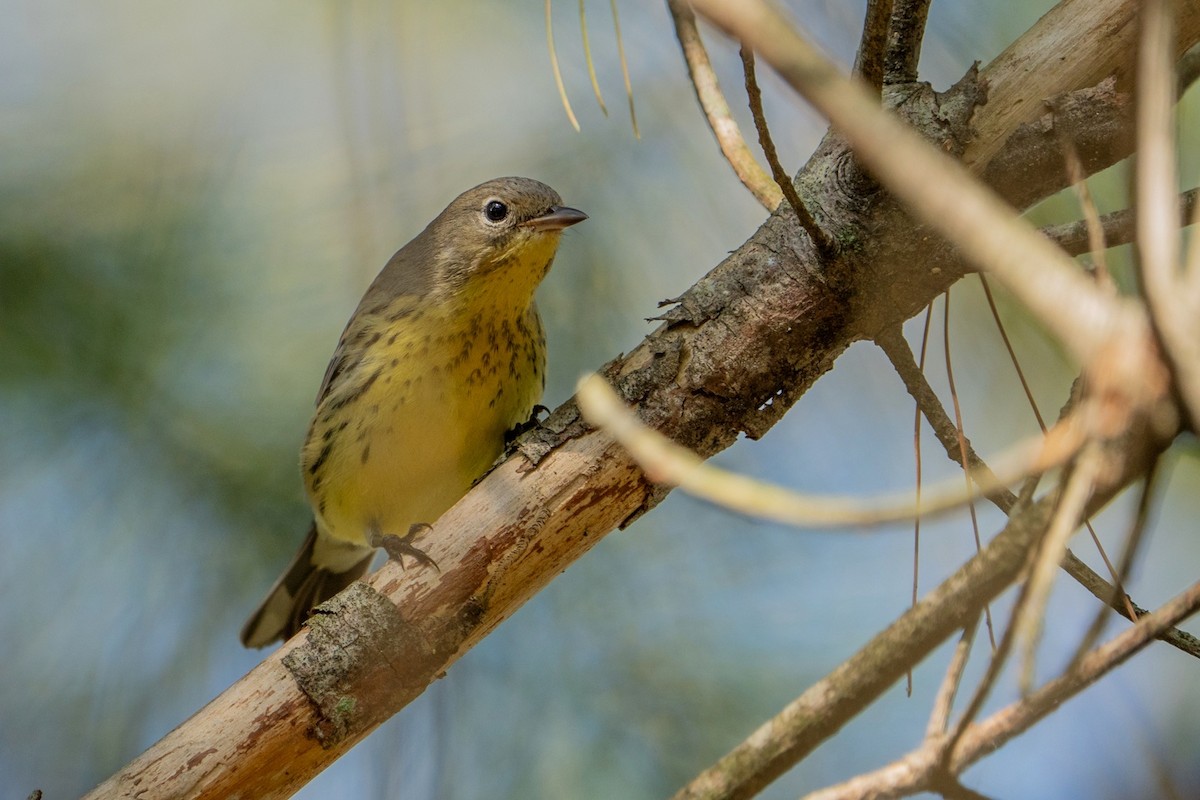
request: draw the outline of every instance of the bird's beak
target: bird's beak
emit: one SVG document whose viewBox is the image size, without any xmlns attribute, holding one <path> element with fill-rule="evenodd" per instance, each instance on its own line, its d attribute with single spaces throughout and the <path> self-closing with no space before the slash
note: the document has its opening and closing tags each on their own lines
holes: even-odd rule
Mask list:
<svg viewBox="0 0 1200 800">
<path fill-rule="evenodd" d="M 573 208 L 562 206 L 552 206 L 548 212 L 528 220 L 521 225 L 540 231 L 559 231 L 587 219 L 588 215 L 583 212 Z"/>
</svg>

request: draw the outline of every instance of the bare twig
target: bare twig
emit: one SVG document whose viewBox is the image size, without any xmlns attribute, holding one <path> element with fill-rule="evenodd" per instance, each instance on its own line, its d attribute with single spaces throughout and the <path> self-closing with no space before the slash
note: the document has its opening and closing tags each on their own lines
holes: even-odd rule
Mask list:
<svg viewBox="0 0 1200 800">
<path fill-rule="evenodd" d="M 784 198 L 778 186 L 758 163 L 746 143 L 725 99 L 700 36 L 689 0 L 668 0 L 667 4 L 674 21 L 677 37 L 682 49 L 696 96 L 723 154 L 741 181 L 768 211 L 773 211 Z"/>
<path fill-rule="evenodd" d="M 1097 279 L 1108 291 L 1112 292 L 1116 289 L 1108 268 L 1106 252 L 1108 246 L 1105 239 L 1103 227 L 1089 189 L 1083 167 L 1073 141 L 1066 135 L 1065 131 L 1059 136 L 1062 143 L 1068 174 L 1082 210 L 1087 231 L 1088 247 L 1093 263 L 1094 274 Z"/>
<path fill-rule="evenodd" d="M 1139 67 L 1137 129 L 1140 153 L 1137 162 L 1138 264 L 1151 321 L 1170 366 L 1178 393 L 1194 430 L 1200 423 L 1200 322 L 1184 288 L 1179 269 L 1179 240 L 1176 222 L 1179 213 L 1175 191 L 1176 177 L 1174 129 L 1175 77 L 1170 53 L 1174 38 L 1172 13 L 1168 0 L 1145 0 L 1141 6 L 1142 34 L 1138 52 Z"/>
<path fill-rule="evenodd" d="M 1011 519 L 1006 527 L 976 556 L 870 642 L 764 724 L 744 742 L 699 775 L 676 795 L 676 799 L 748 797 L 802 758 L 864 708 L 928 652 L 929 647 L 969 624 L 982 608 L 1017 577 L 1033 544 L 1041 538 L 1052 516 L 1056 498 L 1042 498 Z M 1091 514 L 1132 477 L 1121 468 L 1121 475 L 1107 473 L 1088 510 Z"/>
<path fill-rule="evenodd" d="M 893 0 L 868 0 L 862 34 L 853 70 L 870 88 L 877 98 L 881 96 L 885 70 L 885 56 L 887 48 L 889 28 L 892 16 Z"/>
<path fill-rule="evenodd" d="M 980 273 L 978 277 L 992 316 L 1011 363 L 1016 371 L 1017 376 L 1030 408 L 1040 429 L 1044 432 L 1047 426 L 1032 392 L 1031 388 L 1018 359 L 1013 346 L 1002 321 L 986 275 Z"/>
<path fill-rule="evenodd" d="M 1148 522 L 1159 463 L 1157 459 L 1149 470 L 1141 486 L 1137 506 L 1117 569 L 1109 568 L 1113 575 L 1113 587 L 1081 641 L 1073 661 L 1078 660 L 1092 648 L 1099 637 L 1112 607 L 1119 603 L 1125 607 L 1127 619 L 1136 620 L 1138 615 L 1129 596 L 1124 590 L 1124 584 L 1128 577 L 1133 561 L 1140 547 Z"/>
<path fill-rule="evenodd" d="M 1122 601 L 1112 601 L 1114 594 L 1114 587 L 1106 581 L 1069 550 L 1063 561 L 1063 568 L 1092 595 L 1103 602 L 1108 603 L 1109 607 L 1130 621 L 1136 621 L 1149 612 L 1131 601 L 1133 610 L 1132 617 Z M 1200 639 L 1185 631 L 1172 629 L 1163 633 L 1159 638 L 1182 652 L 1195 658 L 1200 658 Z"/>
<path fill-rule="evenodd" d="M 999 314 L 995 300 L 985 275 L 981 273 L 979 277 L 989 308 L 1007 352 L 1040 430 L 1046 431 L 1047 427 L 1016 354 Z M 1132 604 L 1124 590 L 1118 571 L 1114 569 L 1102 544 L 1090 520 L 1084 520 L 1084 524 L 1097 550 L 1107 567 L 1113 580 L 1114 590 L 1127 602 L 1130 618 L 1134 618 Z M 1094 245 L 1094 236 L 1089 230 L 1089 243 Z"/>
<path fill-rule="evenodd" d="M 652 482 L 676 486 L 693 495 L 741 513 L 798 526 L 865 526 L 912 519 L 915 509 L 908 493 L 873 499 L 806 495 L 717 468 L 640 422 L 602 377 L 594 374 L 581 379 L 577 387 L 577 400 L 586 420 L 609 433 L 627 449 Z M 1069 461 L 1083 441 L 1083 431 L 1068 417 L 1035 441 L 1021 442 L 997 459 L 999 473 L 967 471 L 979 492 L 996 491 L 1032 472 L 1042 472 Z M 929 514 L 961 507 L 974 495 L 969 483 L 965 491 L 950 480 L 928 492 L 922 509 Z"/>
<path fill-rule="evenodd" d="M 906 83 L 917 80 L 919 62 L 930 0 L 894 0 L 891 25 L 885 58 L 885 83 Z"/>
<path fill-rule="evenodd" d="M 891 362 L 917 406 L 918 410 L 926 419 L 949 459 L 961 465 L 959 432 L 925 378 L 922 366 L 918 365 L 900 329 L 889 325 L 877 333 L 874 340 Z M 963 436 L 961 440 L 966 452 L 967 462 L 974 473 L 984 476 L 990 484 L 998 485 L 999 481 L 975 451 L 967 438 Z M 1007 488 L 1001 488 L 984 495 L 1007 514 L 1014 506 L 1017 498 Z"/>
<path fill-rule="evenodd" d="M 914 400 L 914 424 L 913 428 L 915 467 L 915 498 L 916 512 L 914 516 L 912 586 L 910 607 L 915 606 L 919 595 L 921 503 L 922 481 L 921 426 L 922 409 L 919 401 Z M 931 302 L 926 308 L 921 343 L 919 363 L 915 367 L 919 379 L 923 380 L 933 309 Z M 907 344 L 903 337 L 902 327 L 897 326 L 887 329 L 892 343 L 898 340 L 903 350 L 908 351 Z M 912 693 L 912 675 L 911 671 L 906 674 L 906 692 L 909 697 Z M 911 352 L 907 353 L 911 360 Z"/>
<path fill-rule="evenodd" d="M 971 727 L 962 738 L 953 755 L 953 768 L 958 772 L 1039 721 L 1064 702 L 1112 670 L 1175 625 L 1200 610 L 1200 581 L 1156 610 L 1147 614 L 1107 644 L 1088 654 L 1064 675 L 1049 682 L 1037 691 Z"/>
<path fill-rule="evenodd" d="M 886 328 L 875 337 L 875 342 L 885 353 L 917 404 L 918 413 L 923 414 L 950 461 L 960 462 L 957 434 L 954 424 L 928 384 L 899 328 Z M 1134 621 L 1146 612 L 1131 600 L 1120 599 L 1116 602 L 1110 602 L 1113 597 L 1121 593 L 1120 589 L 1104 579 L 1068 550 L 1062 562 L 1063 569 L 1085 589 L 1128 619 Z M 1163 641 L 1192 656 L 1200 658 L 1200 640 L 1183 631 L 1172 630 L 1163 635 Z M 1027 504 L 1006 488 L 984 495 L 1007 516 Z M 966 441 L 968 461 L 977 474 L 988 475 L 990 470 L 973 449 Z"/>
<path fill-rule="evenodd" d="M 740 51 L 749 106 L 756 128 L 761 148 L 770 167 L 774 180 L 796 215 L 797 219 L 809 236 L 819 253 L 829 253 L 833 247 L 830 239 L 817 223 L 801 199 L 790 176 L 781 164 L 765 118 L 761 93 L 756 79 L 753 51 L 743 46 Z"/>
<path fill-rule="evenodd" d="M 1079 255 L 1089 252 L 1091 245 L 1089 239 L 1088 223 L 1085 219 L 1074 222 L 1044 227 L 1041 231 L 1071 255 Z M 1099 222 L 1107 246 L 1112 247 L 1133 242 L 1136 237 L 1136 215 L 1133 209 L 1123 209 L 1100 216 Z M 1181 208 L 1180 225 L 1196 225 L 1197 221 L 1192 217 L 1200 206 L 1197 202 L 1198 189 L 1194 188 L 1180 194 L 1179 203 Z M 1200 237 L 1196 237 L 1193 242 L 1200 242 Z"/>
<path fill-rule="evenodd" d="M 934 736 L 946 732 L 953 703 L 961 682 L 979 619 L 977 615 L 973 621 L 964 629 L 956 646 L 945 676 L 936 696 L 926 730 L 926 736 Z"/>
<path fill-rule="evenodd" d="M 953 372 L 950 341 L 950 308 L 951 288 L 944 293 L 943 340 L 946 373 L 955 417 L 955 428 L 961 465 L 968 495 L 971 493 L 970 460 L 967 453 L 967 440 Z M 967 503 L 976 552 L 982 549 L 978 520 L 974 500 Z M 997 647 L 990 607 L 985 606 L 984 612 L 989 641 L 993 650 Z"/>
<path fill-rule="evenodd" d="M 1085 516 L 1084 510 L 1095 485 L 1097 474 L 1103 466 L 1099 448 L 1093 444 L 1084 449 L 1068 477 L 1055 516 L 1039 549 L 1028 580 L 1028 596 L 1021 614 L 1016 620 L 1017 632 L 1025 645 L 1019 682 L 1024 694 L 1032 690 L 1035 675 L 1034 668 L 1037 647 L 1043 630 L 1045 613 L 1054 577 L 1065 553 L 1070 535 L 1078 528 Z"/>
</svg>

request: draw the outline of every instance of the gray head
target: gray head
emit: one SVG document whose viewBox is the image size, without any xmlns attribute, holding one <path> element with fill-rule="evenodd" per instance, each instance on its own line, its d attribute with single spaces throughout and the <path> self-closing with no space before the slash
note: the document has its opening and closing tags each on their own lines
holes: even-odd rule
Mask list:
<svg viewBox="0 0 1200 800">
<path fill-rule="evenodd" d="M 562 230 L 587 218 L 583 212 L 564 206 L 558 193 L 544 183 L 524 177 L 504 177 L 488 181 L 460 194 L 423 231 L 392 258 L 371 287 L 370 294 L 409 294 L 426 295 L 432 292 L 454 291 L 475 276 L 530 258 L 544 268 L 553 257 Z"/>
</svg>

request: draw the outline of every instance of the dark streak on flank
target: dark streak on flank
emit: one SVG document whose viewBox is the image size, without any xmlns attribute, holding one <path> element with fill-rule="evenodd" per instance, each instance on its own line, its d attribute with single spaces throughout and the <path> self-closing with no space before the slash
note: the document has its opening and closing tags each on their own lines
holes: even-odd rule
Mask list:
<svg viewBox="0 0 1200 800">
<path fill-rule="evenodd" d="M 361 384 L 352 391 L 329 404 L 329 410 L 332 411 L 342 408 L 362 396 L 382 374 L 383 369 L 381 366 Z"/>
<path fill-rule="evenodd" d="M 308 470 L 311 475 L 315 475 L 331 453 L 332 447 L 332 442 L 326 442 L 315 460 L 309 466 Z"/>
</svg>

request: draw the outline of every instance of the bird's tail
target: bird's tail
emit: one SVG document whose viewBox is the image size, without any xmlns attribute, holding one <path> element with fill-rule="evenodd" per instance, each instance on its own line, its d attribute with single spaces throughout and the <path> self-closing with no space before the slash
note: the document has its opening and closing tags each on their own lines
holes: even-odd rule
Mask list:
<svg viewBox="0 0 1200 800">
<path fill-rule="evenodd" d="M 245 647 L 261 648 L 279 639 L 287 640 L 299 630 L 312 608 L 337 594 L 366 572 L 374 554 L 373 550 L 347 568 L 326 568 L 313 563 L 314 551 L 317 544 L 317 532 L 314 522 L 304 543 L 284 573 L 277 581 L 264 600 L 246 623 L 241 632 L 241 641 Z"/>
</svg>

